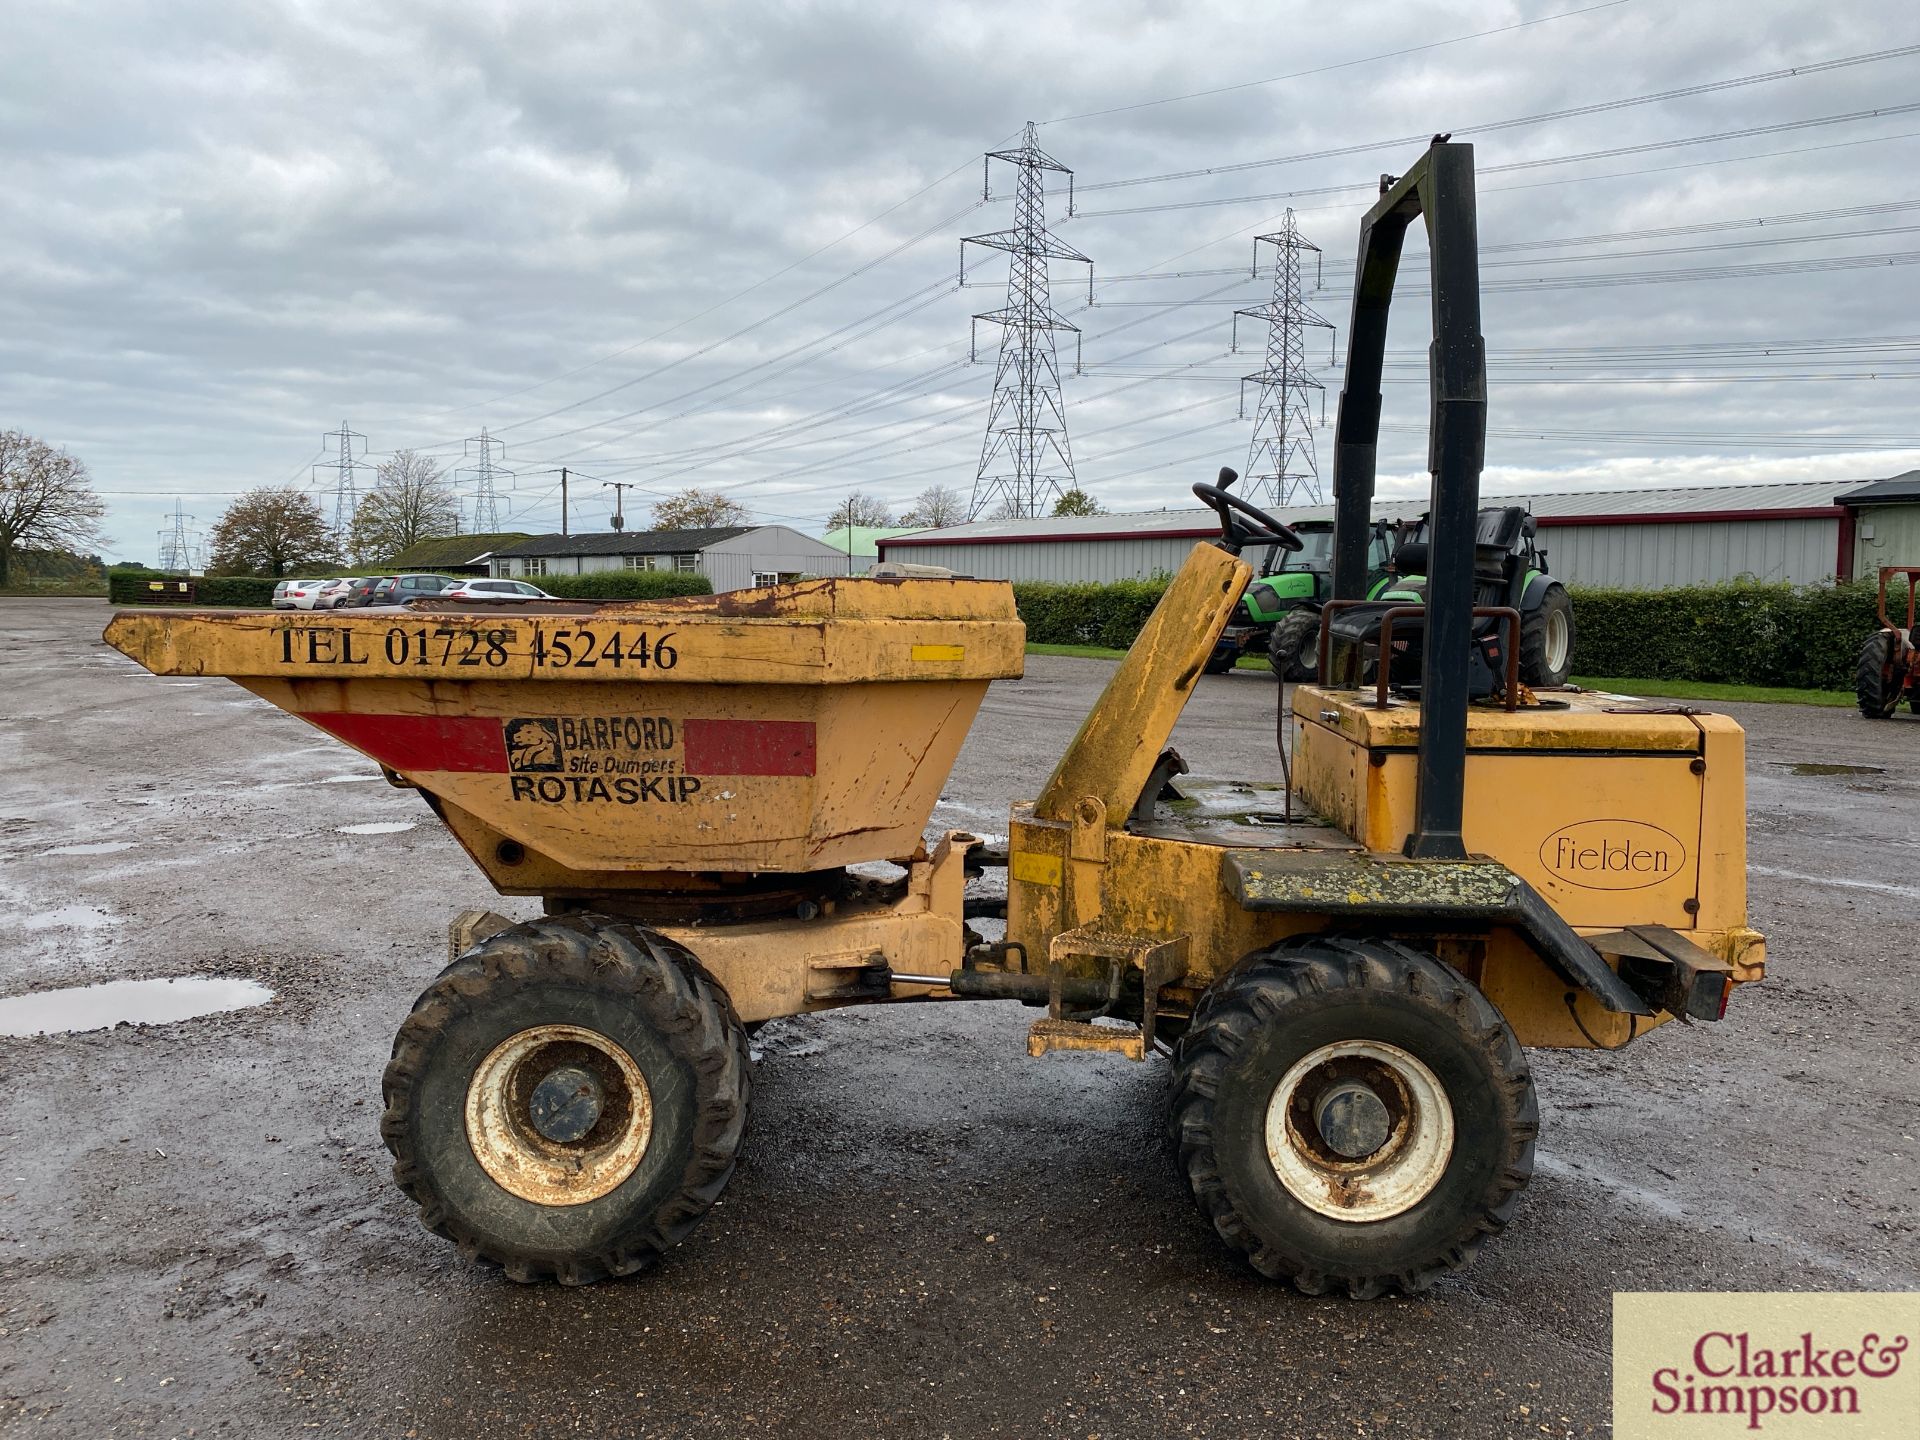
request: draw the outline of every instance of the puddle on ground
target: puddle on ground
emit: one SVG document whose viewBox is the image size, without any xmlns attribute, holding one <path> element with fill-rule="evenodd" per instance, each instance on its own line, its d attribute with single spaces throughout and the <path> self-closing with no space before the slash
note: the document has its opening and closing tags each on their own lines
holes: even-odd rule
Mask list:
<svg viewBox="0 0 1920 1440">
<path fill-rule="evenodd" d="M 415 828 L 416 822 L 374 822 L 347 826 L 336 827 L 338 833 L 349 835 L 382 835 L 399 833 Z"/>
<path fill-rule="evenodd" d="M 0 1036 L 16 1038 L 107 1029 L 121 1023 L 164 1024 L 261 1005 L 273 998 L 273 990 L 249 979 L 189 977 L 176 979 L 113 982 L 28 993 L 0 999 Z"/>
<path fill-rule="evenodd" d="M 103 929 L 120 923 L 120 918 L 97 906 L 81 905 L 68 905 L 53 908 L 18 917 L 0 916 L 0 924 L 14 924 L 27 931 Z"/>
<path fill-rule="evenodd" d="M 139 842 L 117 841 L 59 846 L 48 850 L 43 853 L 49 856 L 79 856 L 102 855 L 119 853 L 136 847 Z"/>
<path fill-rule="evenodd" d="M 1884 767 L 1804 762 L 1785 764 L 1791 774 L 1807 776 L 1877 775 L 1886 773 Z"/>
</svg>

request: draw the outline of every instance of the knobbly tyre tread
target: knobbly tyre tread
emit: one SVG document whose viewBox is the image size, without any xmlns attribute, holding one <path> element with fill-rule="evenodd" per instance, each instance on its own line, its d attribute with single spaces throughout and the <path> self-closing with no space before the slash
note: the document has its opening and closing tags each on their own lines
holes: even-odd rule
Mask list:
<svg viewBox="0 0 1920 1440">
<path fill-rule="evenodd" d="M 1306 1295 L 1321 1295 L 1340 1287 L 1354 1300 L 1373 1299 L 1395 1288 L 1408 1295 L 1425 1292 L 1439 1275 L 1468 1265 L 1488 1238 L 1505 1229 L 1532 1174 L 1540 1116 L 1526 1054 L 1499 1012 L 1472 984 L 1437 960 L 1396 941 L 1313 935 L 1292 938 L 1255 953 L 1205 991 L 1174 1053 L 1169 1136 L 1196 1202 L 1222 1239 L 1268 1279 L 1287 1280 Z M 1282 1022 L 1289 1005 L 1341 991 L 1412 996 L 1452 1018 L 1462 1041 L 1480 1051 L 1497 1079 L 1495 1100 L 1505 1119 L 1506 1150 L 1485 1188 L 1423 1260 L 1384 1272 L 1333 1273 L 1256 1232 L 1233 1202 L 1215 1149 L 1214 1109 L 1227 1073 L 1265 1025 Z"/>
<path fill-rule="evenodd" d="M 1570 598 L 1565 588 L 1555 583 L 1546 590 L 1540 606 L 1522 616 L 1520 634 L 1519 672 L 1521 683 L 1530 687 L 1551 687 L 1565 684 L 1570 671 L 1577 632 L 1575 617 Z M 1548 604 L 1557 594 L 1559 605 L 1565 608 L 1568 627 L 1567 665 L 1557 672 L 1547 663 L 1547 624 Z"/>
<path fill-rule="evenodd" d="M 1888 683 L 1895 638 L 1892 632 L 1882 629 L 1869 636 L 1862 649 L 1856 671 L 1856 702 L 1861 713 L 1868 718 L 1879 719 L 1890 718 L 1898 708 L 1902 686 Z"/>
<path fill-rule="evenodd" d="M 1276 680 L 1310 681 L 1317 680 L 1319 611 L 1296 606 L 1281 616 L 1268 634 L 1268 658 Z"/>
<path fill-rule="evenodd" d="M 582 1285 L 642 1271 L 686 1237 L 722 1193 L 732 1174 L 748 1121 L 751 1067 L 745 1032 L 724 989 L 689 951 L 655 932 L 593 914 L 551 916 L 494 933 L 460 956 L 418 997 L 396 1036 L 382 1082 L 381 1137 L 394 1157 L 393 1176 L 429 1232 L 454 1242 L 465 1259 L 495 1265 L 516 1282 Z M 436 1042 L 456 1016 L 472 1014 L 499 987 L 513 988 L 537 978 L 583 980 L 611 993 L 625 992 L 696 1076 L 692 1145 L 674 1192 L 651 1216 L 590 1256 L 541 1257 L 494 1251 L 460 1220 L 411 1150 L 409 1099 Z"/>
</svg>

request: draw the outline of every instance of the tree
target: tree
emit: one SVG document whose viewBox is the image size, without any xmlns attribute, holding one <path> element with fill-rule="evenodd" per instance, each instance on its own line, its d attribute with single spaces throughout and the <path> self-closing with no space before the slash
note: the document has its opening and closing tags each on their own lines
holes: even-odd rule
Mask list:
<svg viewBox="0 0 1920 1440">
<path fill-rule="evenodd" d="M 0 587 L 10 583 L 16 549 L 69 550 L 101 541 L 100 524 L 106 510 L 93 489 L 86 467 L 80 460 L 20 431 L 0 431 Z"/>
<path fill-rule="evenodd" d="M 1061 494 L 1050 513 L 1054 517 L 1080 517 L 1097 516 L 1107 513 L 1101 505 L 1083 490 L 1076 487 Z"/>
<path fill-rule="evenodd" d="M 357 564 L 381 564 L 422 540 L 457 534 L 460 516 L 457 497 L 437 461 L 404 448 L 378 467 L 375 484 L 356 509 L 348 544 Z"/>
<path fill-rule="evenodd" d="M 966 518 L 966 503 L 959 492 L 943 485 L 935 484 L 922 491 L 908 511 L 900 517 L 900 525 L 921 528 L 936 528 L 962 523 Z"/>
<path fill-rule="evenodd" d="M 856 490 L 850 493 L 827 518 L 826 525 L 828 529 L 868 527 L 873 528 L 890 527 L 894 524 L 891 512 L 885 502 Z"/>
<path fill-rule="evenodd" d="M 744 525 L 749 522 L 750 513 L 745 506 L 718 491 L 704 491 L 695 487 L 655 503 L 652 514 L 653 526 L 659 530 L 680 530 Z"/>
<path fill-rule="evenodd" d="M 333 566 L 339 562 L 338 543 L 314 498 L 293 486 L 258 487 L 237 498 L 213 528 L 211 539 L 212 553 L 210 574 L 255 574 L 279 577 L 298 570 Z"/>
</svg>

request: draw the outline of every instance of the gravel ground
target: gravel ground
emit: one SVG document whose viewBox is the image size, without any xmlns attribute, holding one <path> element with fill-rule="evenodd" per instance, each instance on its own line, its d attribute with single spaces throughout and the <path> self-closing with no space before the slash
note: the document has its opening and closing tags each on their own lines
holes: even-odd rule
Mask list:
<svg viewBox="0 0 1920 1440">
<path fill-rule="evenodd" d="M 1023 1009 L 1005 1004 L 855 1011 L 779 1024 L 763 1032 L 752 1131 L 734 1186 L 693 1238 L 648 1278 L 578 1291 L 514 1286 L 421 1231 L 393 1186 L 376 1132 L 379 1076 L 395 1025 L 444 960 L 446 920 L 487 888 L 416 798 L 383 785 L 364 760 L 224 681 L 152 678 L 99 643 L 100 602 L 0 602 L 0 995 L 98 980 L 204 975 L 257 979 L 277 992 L 270 1005 L 171 1024 L 0 1043 L 0 1430 L 10 1435 L 855 1435 L 1589 1435 L 1608 1431 L 1610 1294 L 1633 1289 L 1920 1289 L 1920 1106 L 1912 1037 L 1920 1028 L 1912 939 L 1916 717 L 1873 723 L 1841 709 L 1726 705 L 1748 727 L 1753 919 L 1771 937 L 1772 979 L 1741 991 L 1724 1025 L 1665 1029 L 1621 1054 L 1536 1052 L 1544 1122 L 1538 1172 L 1513 1224 L 1471 1270 L 1416 1300 L 1313 1300 L 1261 1281 L 1228 1257 L 1197 1214 L 1160 1145 L 1165 1065 L 1099 1057 L 1026 1060 Z M 1106 662 L 1033 657 L 1026 679 L 994 686 L 935 822 L 1002 833 L 1008 799 L 1033 794 L 1110 671 Z M 1271 774 L 1271 682 L 1243 673 L 1205 679 L 1175 740 L 1200 772 Z"/>
</svg>

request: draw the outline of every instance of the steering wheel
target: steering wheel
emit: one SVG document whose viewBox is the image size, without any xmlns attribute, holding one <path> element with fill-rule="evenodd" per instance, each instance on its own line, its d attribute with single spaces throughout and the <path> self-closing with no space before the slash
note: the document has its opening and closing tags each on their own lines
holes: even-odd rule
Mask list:
<svg viewBox="0 0 1920 1440">
<path fill-rule="evenodd" d="M 1299 552 L 1305 544 L 1294 530 L 1228 489 L 1239 476 L 1231 467 L 1221 467 L 1218 484 L 1195 483 L 1191 492 L 1217 512 L 1221 518 L 1223 544 L 1236 555 L 1247 545 L 1276 545 L 1289 552 Z"/>
</svg>

